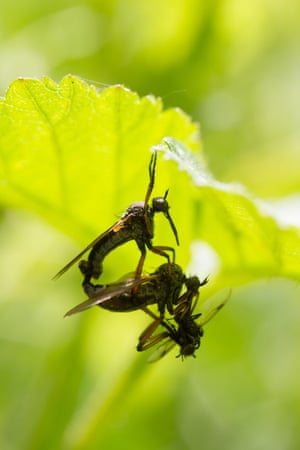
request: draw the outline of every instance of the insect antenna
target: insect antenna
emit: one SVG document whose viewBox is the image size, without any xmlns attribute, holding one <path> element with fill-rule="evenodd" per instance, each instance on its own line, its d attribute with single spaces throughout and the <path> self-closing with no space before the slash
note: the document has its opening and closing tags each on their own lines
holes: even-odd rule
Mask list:
<svg viewBox="0 0 300 450">
<path fill-rule="evenodd" d="M 178 233 L 175 225 L 170 215 L 168 209 L 165 213 L 165 216 L 169 222 L 176 240 L 177 245 L 179 246 L 179 242 Z M 166 200 L 169 190 L 167 189 L 165 193 L 163 198 Z"/>
</svg>

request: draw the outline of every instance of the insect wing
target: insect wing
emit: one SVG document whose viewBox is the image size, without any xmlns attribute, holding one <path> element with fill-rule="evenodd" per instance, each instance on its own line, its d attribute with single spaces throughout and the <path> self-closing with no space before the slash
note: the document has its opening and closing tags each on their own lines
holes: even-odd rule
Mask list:
<svg viewBox="0 0 300 450">
<path fill-rule="evenodd" d="M 176 343 L 171 337 L 167 337 L 164 342 L 157 347 L 147 360 L 150 364 L 157 361 L 164 357 L 170 351 L 175 347 Z"/>
<path fill-rule="evenodd" d="M 106 234 L 111 232 L 115 229 L 121 228 L 119 227 L 124 223 L 124 219 L 120 219 L 120 220 L 116 222 L 113 226 L 100 235 L 94 240 L 83 250 L 67 264 L 53 277 L 53 279 L 57 279 L 60 277 L 67 271 L 77 262 L 78 262 L 87 251 L 94 247 L 97 243 L 101 241 Z"/>
<path fill-rule="evenodd" d="M 206 311 L 202 311 L 201 314 L 201 321 L 197 322 L 199 326 L 203 326 L 206 324 L 222 309 L 229 299 L 231 294 L 231 290 L 225 289 L 224 289 L 214 295 L 208 300 L 210 304 L 214 304 L 216 305 L 211 307 Z"/>
<path fill-rule="evenodd" d="M 113 299 L 113 298 L 129 291 L 133 288 L 139 285 L 146 280 L 143 279 L 130 279 L 125 282 L 121 283 L 108 285 L 98 289 L 94 296 L 79 304 L 67 312 L 64 317 L 67 317 L 84 311 L 90 308 L 104 303 L 109 300 Z"/>
</svg>

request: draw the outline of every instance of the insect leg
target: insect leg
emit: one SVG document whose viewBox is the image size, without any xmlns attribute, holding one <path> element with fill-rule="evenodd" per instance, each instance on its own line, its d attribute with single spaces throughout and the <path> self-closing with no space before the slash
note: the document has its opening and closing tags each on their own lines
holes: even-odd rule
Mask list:
<svg viewBox="0 0 300 450">
<path fill-rule="evenodd" d="M 141 307 L 140 309 L 144 311 L 147 314 L 153 319 L 155 320 L 153 321 L 159 320 L 159 316 L 158 318 L 149 308 L 145 307 Z"/>
<path fill-rule="evenodd" d="M 169 336 L 169 334 L 166 330 L 154 336 L 153 335 L 153 334 L 161 323 L 161 319 L 157 319 L 152 322 L 144 331 L 139 337 L 139 341 L 137 345 L 137 351 L 142 351 L 146 350 L 162 340 L 163 339 Z"/>
<path fill-rule="evenodd" d="M 139 261 L 138 264 L 137 268 L 135 272 L 135 278 L 140 278 L 140 276 L 141 276 L 144 263 L 146 255 L 146 250 L 144 245 L 142 246 L 144 248 L 141 248 L 141 246 L 138 245 L 138 246 L 141 251 L 141 256 Z"/>
<path fill-rule="evenodd" d="M 172 261 L 174 264 L 175 260 L 175 251 L 172 247 L 164 246 L 154 246 L 149 242 L 147 242 L 147 247 L 148 245 L 149 250 L 166 258 L 169 264 L 170 262 L 170 258 L 166 251 L 168 251 L 172 253 Z"/>
<path fill-rule="evenodd" d="M 157 152 L 153 152 L 151 156 L 150 162 L 149 165 L 149 182 L 145 198 L 144 205 L 145 210 L 146 210 L 148 205 L 151 194 L 152 193 L 155 181 L 155 173 L 157 158 Z"/>
</svg>

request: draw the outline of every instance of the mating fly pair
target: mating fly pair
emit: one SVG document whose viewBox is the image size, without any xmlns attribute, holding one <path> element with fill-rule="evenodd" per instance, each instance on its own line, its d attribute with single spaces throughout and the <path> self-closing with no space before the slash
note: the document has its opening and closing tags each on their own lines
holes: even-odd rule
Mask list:
<svg viewBox="0 0 300 450">
<path fill-rule="evenodd" d="M 81 312 L 94 306 L 99 306 L 105 309 L 116 312 L 128 312 L 140 309 L 149 315 L 153 320 L 140 336 L 137 347 L 137 351 L 144 351 L 158 344 L 155 351 L 150 357 L 149 361 L 156 361 L 169 352 L 175 345 L 179 346 L 179 355 L 183 359 L 188 356 L 195 356 L 195 351 L 200 347 L 200 340 L 203 335 L 203 326 L 220 310 L 224 303 L 219 304 L 217 308 L 212 309 L 207 317 L 197 322 L 201 314 L 194 314 L 199 295 L 199 289 L 207 283 L 207 278 L 201 282 L 197 276 L 186 277 L 180 266 L 174 263 L 167 263 L 158 267 L 156 271 L 148 275 L 143 275 L 138 279 L 132 278 L 122 282 L 95 288 L 93 296 L 84 302 L 76 306 L 66 313 L 66 317 Z M 154 314 L 147 306 L 157 304 L 159 315 Z M 165 316 L 165 310 L 170 314 L 166 320 Z M 156 332 L 159 328 L 164 331 Z M 182 288 L 186 290 L 181 294 Z"/>
<path fill-rule="evenodd" d="M 84 277 L 82 285 L 85 292 L 89 298 L 66 313 L 66 317 L 83 311 L 93 306 L 98 306 L 111 311 L 126 312 L 141 309 L 152 318 L 152 322 L 140 336 L 137 347 L 137 351 L 142 351 L 160 343 L 154 355 L 153 360 L 157 360 L 177 344 L 180 349 L 179 356 L 183 358 L 193 354 L 200 345 L 200 339 L 203 334 L 203 325 L 210 320 L 220 308 L 215 309 L 208 319 L 196 323 L 201 314 L 194 314 L 200 287 L 207 283 L 206 279 L 202 282 L 196 277 L 186 277 L 179 265 L 175 264 L 175 251 L 172 247 L 164 246 L 155 246 L 151 243 L 154 236 L 154 215 L 159 212 L 163 213 L 169 222 L 177 243 L 179 245 L 177 230 L 169 213 L 169 206 L 167 200 L 168 190 L 163 197 L 156 197 L 152 199 L 152 205 L 149 204 L 155 181 L 155 173 L 157 158 L 157 154 L 153 152 L 149 166 L 149 182 L 144 202 L 138 202 L 131 204 L 118 221 L 110 228 L 98 237 L 62 269 L 58 273 L 55 278 L 59 277 L 78 261 L 80 270 Z M 116 248 L 131 240 L 136 242 L 141 254 L 134 276 L 118 283 L 108 285 L 94 284 L 90 280 L 99 278 L 103 270 L 103 262 L 106 256 Z M 142 273 L 147 249 L 166 258 L 167 262 L 159 267 L 156 271 L 148 275 Z M 147 306 L 157 304 L 158 310 L 158 315 L 154 314 Z M 83 255 L 90 250 L 87 260 L 82 260 Z M 166 310 L 169 315 L 168 319 L 164 318 Z M 173 253 L 171 262 L 168 252 Z M 160 326 L 164 330 L 156 333 Z"/>
</svg>

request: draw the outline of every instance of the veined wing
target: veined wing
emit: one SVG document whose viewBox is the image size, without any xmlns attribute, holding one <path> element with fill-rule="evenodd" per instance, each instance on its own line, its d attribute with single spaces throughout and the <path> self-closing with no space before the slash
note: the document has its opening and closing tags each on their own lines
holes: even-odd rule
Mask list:
<svg viewBox="0 0 300 450">
<path fill-rule="evenodd" d="M 124 219 L 121 219 L 118 221 L 111 227 L 100 235 L 94 240 L 83 250 L 68 263 L 53 277 L 53 279 L 57 279 L 61 276 L 72 267 L 75 263 L 79 261 L 86 252 L 92 248 L 99 242 L 101 241 L 106 234 L 112 232 L 114 229 L 119 228 L 124 224 Z"/>
<path fill-rule="evenodd" d="M 200 315 L 200 320 L 195 323 L 199 326 L 199 328 L 203 326 L 209 322 L 224 306 L 228 300 L 231 294 L 231 290 L 222 290 L 212 297 L 211 300 L 215 305 L 206 312 L 193 315 L 192 318 L 195 319 Z M 159 360 L 172 350 L 176 345 L 180 346 L 178 342 L 172 336 L 172 330 L 169 330 L 169 336 L 165 337 L 162 341 L 160 345 L 158 345 L 154 351 L 148 359 L 148 362 L 155 362 Z M 227 296 L 225 297 L 224 295 L 227 291 Z"/>
<path fill-rule="evenodd" d="M 174 348 L 177 344 L 171 337 L 167 337 L 152 353 L 147 360 L 150 363 L 156 362 L 162 358 Z"/>
<path fill-rule="evenodd" d="M 77 313 L 82 312 L 94 306 L 100 305 L 116 297 L 129 291 L 135 287 L 147 282 L 151 281 L 151 276 L 143 276 L 145 277 L 135 279 L 133 278 L 123 282 L 119 283 L 112 284 L 105 286 L 97 288 L 97 292 L 87 300 L 79 304 L 67 312 L 64 317 L 70 316 Z"/>
<path fill-rule="evenodd" d="M 231 290 L 226 289 L 222 289 L 221 291 L 217 293 L 207 300 L 210 303 L 212 303 L 216 305 L 210 308 L 206 311 L 201 311 L 201 319 L 196 323 L 201 327 L 208 323 L 218 312 L 222 309 L 229 299 L 231 294 Z"/>
</svg>

